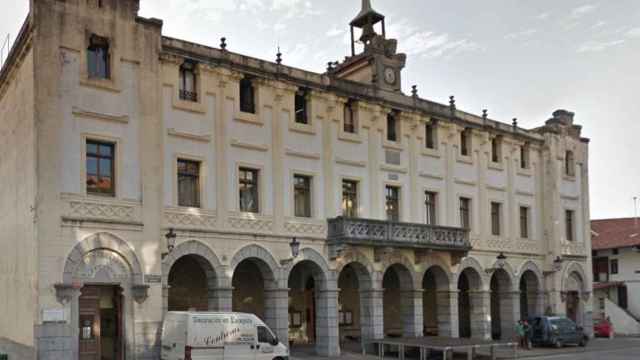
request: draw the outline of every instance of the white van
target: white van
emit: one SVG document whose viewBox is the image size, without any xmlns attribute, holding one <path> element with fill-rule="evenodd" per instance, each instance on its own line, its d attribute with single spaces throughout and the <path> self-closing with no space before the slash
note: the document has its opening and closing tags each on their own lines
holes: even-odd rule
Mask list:
<svg viewBox="0 0 640 360">
<path fill-rule="evenodd" d="M 288 348 L 282 344 L 269 328 L 256 315 L 240 313 L 185 312 L 168 312 L 165 317 L 162 335 L 161 360 L 288 360 L 289 356 Z"/>
</svg>

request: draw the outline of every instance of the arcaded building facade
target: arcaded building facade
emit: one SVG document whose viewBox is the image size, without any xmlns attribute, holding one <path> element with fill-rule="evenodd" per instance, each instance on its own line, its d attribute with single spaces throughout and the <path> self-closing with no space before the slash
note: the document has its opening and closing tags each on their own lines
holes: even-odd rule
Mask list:
<svg viewBox="0 0 640 360">
<path fill-rule="evenodd" d="M 263 319 L 284 343 L 313 345 L 320 355 L 338 355 L 342 346 L 382 337 L 431 335 L 511 340 L 515 320 L 537 314 L 566 314 L 590 331 L 592 306 L 589 219 L 588 144 L 570 111 L 559 110 L 534 130 L 459 110 L 453 97 L 449 104 L 440 104 L 400 91 L 405 57 L 385 34 L 385 17 L 373 10 L 367 0 L 352 23 L 353 52 L 341 63 L 331 63 L 322 74 L 288 67 L 279 55 L 272 62 L 234 53 L 224 41 L 215 49 L 162 35 L 162 21 L 138 17 L 139 0 L 31 0 L 30 13 L 0 75 L 0 284 L 0 351 L 19 358 L 102 359 L 158 359 L 163 314 L 172 310 L 254 312 Z"/>
</svg>

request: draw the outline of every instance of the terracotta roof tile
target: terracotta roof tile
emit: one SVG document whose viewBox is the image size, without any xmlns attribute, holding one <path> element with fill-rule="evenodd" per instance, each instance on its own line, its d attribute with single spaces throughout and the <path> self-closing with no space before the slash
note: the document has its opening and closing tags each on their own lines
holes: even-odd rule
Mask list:
<svg viewBox="0 0 640 360">
<path fill-rule="evenodd" d="M 636 246 L 640 246 L 640 219 L 632 218 L 621 218 L 617 219 L 591 220 L 592 240 L 592 250 L 600 250 Z"/>
</svg>

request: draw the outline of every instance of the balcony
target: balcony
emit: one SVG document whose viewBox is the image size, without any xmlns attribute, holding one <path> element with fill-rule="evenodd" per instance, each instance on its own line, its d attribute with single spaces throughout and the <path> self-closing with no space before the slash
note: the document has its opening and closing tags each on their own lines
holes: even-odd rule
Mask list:
<svg viewBox="0 0 640 360">
<path fill-rule="evenodd" d="M 469 251 L 471 247 L 468 234 L 468 230 L 460 228 L 438 226 L 367 219 L 338 217 L 328 220 L 328 244 L 333 245 L 356 245 L 415 248 L 451 251 Z"/>
</svg>

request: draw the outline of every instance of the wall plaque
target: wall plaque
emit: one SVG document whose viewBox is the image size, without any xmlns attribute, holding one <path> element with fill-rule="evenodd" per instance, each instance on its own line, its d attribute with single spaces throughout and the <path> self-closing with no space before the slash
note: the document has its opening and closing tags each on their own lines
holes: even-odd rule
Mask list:
<svg viewBox="0 0 640 360">
<path fill-rule="evenodd" d="M 152 283 L 161 283 L 162 277 L 161 275 L 149 274 L 145 274 L 145 283 L 149 284 Z"/>
<path fill-rule="evenodd" d="M 64 309 L 43 309 L 42 314 L 42 319 L 43 323 L 59 323 L 66 322 Z"/>
</svg>

